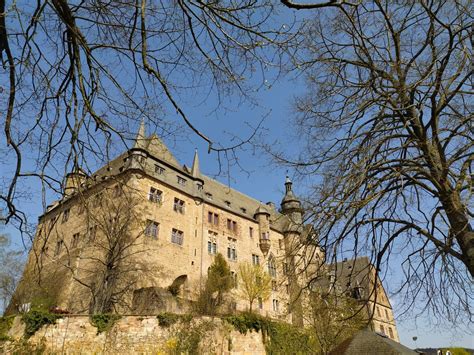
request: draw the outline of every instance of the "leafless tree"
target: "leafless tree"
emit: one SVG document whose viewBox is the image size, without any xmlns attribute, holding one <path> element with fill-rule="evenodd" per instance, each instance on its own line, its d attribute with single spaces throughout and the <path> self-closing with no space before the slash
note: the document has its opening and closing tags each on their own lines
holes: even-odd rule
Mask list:
<svg viewBox="0 0 474 355">
<path fill-rule="evenodd" d="M 188 113 L 185 104 L 214 97 L 218 107 L 222 104 L 226 95 L 235 94 L 239 99 L 255 104 L 253 92 L 278 76 L 283 55 L 294 37 L 291 20 L 282 24 L 274 8 L 279 4 L 269 0 L 261 1 L 244 0 L 226 3 L 211 1 L 157 1 L 135 0 L 115 1 L 93 0 L 72 3 L 64 0 L 43 0 L 32 2 L 21 2 L 0 0 L 0 53 L 3 65 L 1 106 L 5 148 L 1 151 L 12 168 L 6 171 L 0 194 L 7 223 L 13 219 L 24 221 L 24 215 L 15 201 L 22 197 L 22 186 L 34 177 L 40 179 L 45 190 L 61 191 L 63 176 L 75 166 L 94 171 L 96 161 L 107 161 L 115 143 L 122 142 L 121 149 L 130 142 L 130 132 L 143 118 L 163 136 L 176 134 L 182 124 L 208 143 L 209 151 L 232 156 L 236 149 L 251 140 L 260 123 L 255 121 L 249 137 L 234 137 L 229 144 L 214 139 L 201 130 L 197 118 Z M 167 109 L 176 113 L 179 119 L 166 120 L 159 113 Z"/>
<path fill-rule="evenodd" d="M 10 244 L 10 239 L 8 235 L 4 234 L 0 234 L 0 264 L 2 267 L 0 273 L 0 297 L 2 314 L 6 308 L 10 300 L 14 293 L 17 284 L 20 278 L 23 267 L 22 252 L 17 250 L 7 248 Z"/>
<path fill-rule="evenodd" d="M 277 153 L 277 159 L 296 168 L 302 179 L 308 179 L 314 188 L 307 198 L 310 215 L 329 262 L 342 255 L 370 255 L 378 271 L 392 271 L 392 290 L 404 295 L 407 309 L 417 300 L 427 309 L 453 322 L 460 314 L 472 318 L 472 278 L 474 274 L 474 232 L 470 221 L 473 217 L 473 188 L 474 132 L 472 108 L 472 63 L 473 33 L 472 10 L 468 1 L 376 1 L 353 6 L 342 6 L 330 11 L 317 11 L 311 23 L 299 65 L 305 73 L 308 86 L 308 93 L 296 100 L 298 134 L 307 142 L 297 158 Z"/>
<path fill-rule="evenodd" d="M 148 265 L 148 253 L 153 253 L 154 249 L 147 239 L 154 238 L 144 235 L 152 233 L 151 229 L 146 232 L 146 228 L 150 228 L 140 216 L 139 196 L 133 189 L 119 182 L 111 187 L 103 190 L 98 195 L 94 195 L 84 198 L 84 214 L 86 230 L 83 234 L 83 240 L 77 242 L 76 251 L 72 248 L 68 255 L 73 260 L 67 260 L 67 266 L 72 275 L 73 282 L 78 283 L 72 288 L 85 290 L 84 297 L 74 297 L 76 301 L 80 299 L 88 300 L 89 313 L 96 313 L 123 312 L 130 311 L 133 292 L 144 278 L 153 278 L 158 270 L 151 271 Z"/>
</svg>

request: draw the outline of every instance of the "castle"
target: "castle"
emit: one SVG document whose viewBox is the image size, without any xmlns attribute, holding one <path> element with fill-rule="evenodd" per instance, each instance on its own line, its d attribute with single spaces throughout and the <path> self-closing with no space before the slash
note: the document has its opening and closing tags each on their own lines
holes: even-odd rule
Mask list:
<svg viewBox="0 0 474 355">
<path fill-rule="evenodd" d="M 302 285 L 306 286 L 323 263 L 324 257 L 311 226 L 303 224 L 302 204 L 293 192 L 291 181 L 287 178 L 280 208 L 271 203 L 264 204 L 200 173 L 198 153 L 196 151 L 191 168 L 180 165 L 173 155 L 156 135 L 147 136 L 142 122 L 133 147 L 90 176 L 78 168 L 67 176 L 63 198 L 52 204 L 40 218 L 35 238 L 23 277 L 7 311 L 14 312 L 34 302 L 45 302 L 72 313 L 91 313 L 107 304 L 111 305 L 106 310 L 129 314 L 152 314 L 158 310 L 179 311 L 185 301 L 196 298 L 216 254 L 221 253 L 226 259 L 235 278 L 238 278 L 238 264 L 244 262 L 262 265 L 272 278 L 272 294 L 267 300 L 259 299 L 256 309 L 258 313 L 302 325 L 304 321 L 304 306 L 300 296 Z M 366 284 L 357 279 L 359 296 L 365 292 L 377 312 L 368 311 L 372 316 L 372 327 L 398 341 L 392 310 L 379 280 L 366 273 L 372 281 Z M 228 306 L 234 311 L 247 310 L 248 302 L 236 296 Z M 163 290 L 171 290 L 183 302 L 170 304 L 163 301 Z M 375 285 L 377 290 L 377 299 L 367 289 Z"/>
</svg>

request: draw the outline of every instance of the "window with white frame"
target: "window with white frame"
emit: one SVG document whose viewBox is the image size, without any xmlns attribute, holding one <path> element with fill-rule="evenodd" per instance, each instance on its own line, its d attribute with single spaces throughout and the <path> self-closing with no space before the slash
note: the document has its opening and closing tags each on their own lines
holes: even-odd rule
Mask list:
<svg viewBox="0 0 474 355">
<path fill-rule="evenodd" d="M 174 211 L 178 212 L 182 214 L 184 214 L 185 210 L 185 201 L 182 200 L 178 198 L 174 198 L 174 203 L 173 207 Z"/>
<path fill-rule="evenodd" d="M 154 239 L 156 239 L 158 238 L 159 230 L 159 223 L 155 221 L 151 220 L 147 220 L 145 231 L 145 236 L 150 237 Z"/>
<path fill-rule="evenodd" d="M 183 245 L 184 236 L 184 232 L 174 228 L 172 230 L 171 238 L 171 242 L 175 244 L 182 245 Z"/>
</svg>

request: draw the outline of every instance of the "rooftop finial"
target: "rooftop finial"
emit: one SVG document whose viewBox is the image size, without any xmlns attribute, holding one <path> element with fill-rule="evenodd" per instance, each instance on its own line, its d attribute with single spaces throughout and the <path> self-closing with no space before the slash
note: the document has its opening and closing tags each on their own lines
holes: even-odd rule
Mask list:
<svg viewBox="0 0 474 355">
<path fill-rule="evenodd" d="M 146 139 L 145 123 L 143 118 L 140 124 L 140 125 L 140 126 L 135 139 L 134 147 L 136 148 L 140 147 L 140 143 Z"/>
<path fill-rule="evenodd" d="M 192 166 L 191 171 L 192 176 L 197 177 L 200 175 L 199 158 L 197 149 L 195 149 L 195 152 Z"/>
<path fill-rule="evenodd" d="M 286 176 L 285 183 L 286 193 L 290 192 L 292 189 L 292 182 L 289 177 L 290 176 Z"/>
</svg>

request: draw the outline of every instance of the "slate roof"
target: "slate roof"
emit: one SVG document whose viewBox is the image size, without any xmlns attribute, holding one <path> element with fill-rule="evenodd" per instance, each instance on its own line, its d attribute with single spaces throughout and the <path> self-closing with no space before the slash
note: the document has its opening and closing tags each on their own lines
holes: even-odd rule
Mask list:
<svg viewBox="0 0 474 355">
<path fill-rule="evenodd" d="M 357 355 L 378 355 L 382 354 L 387 355 L 405 355 L 418 354 L 418 353 L 403 345 L 392 340 L 384 335 L 379 334 L 367 329 L 358 331 L 353 337 L 346 340 L 329 353 L 331 355 L 342 355 L 346 354 Z"/>
<path fill-rule="evenodd" d="M 113 176 L 126 169 L 137 168 L 149 175 L 183 192 L 203 200 L 222 209 L 249 219 L 254 219 L 254 215 L 257 210 L 264 209 L 270 213 L 271 228 L 282 233 L 288 225 L 289 221 L 286 216 L 277 211 L 275 207 L 261 202 L 201 173 L 199 169 L 199 162 L 197 153 L 195 153 L 192 169 L 182 166 L 162 141 L 154 134 L 145 138 L 144 127 L 142 123 L 137 135 L 133 148 L 123 153 L 93 173 L 90 177 L 91 186 L 98 182 Z M 138 165 L 131 162 L 131 156 L 134 151 L 141 152 L 143 156 L 152 158 L 150 162 Z M 186 179 L 203 183 L 203 191 L 198 190 L 196 184 L 178 185 L 176 175 L 181 176 Z M 153 162 L 166 168 L 166 172 L 160 175 L 155 174 Z M 66 195 L 62 200 L 54 203 L 48 212 L 72 197 Z"/>
</svg>

